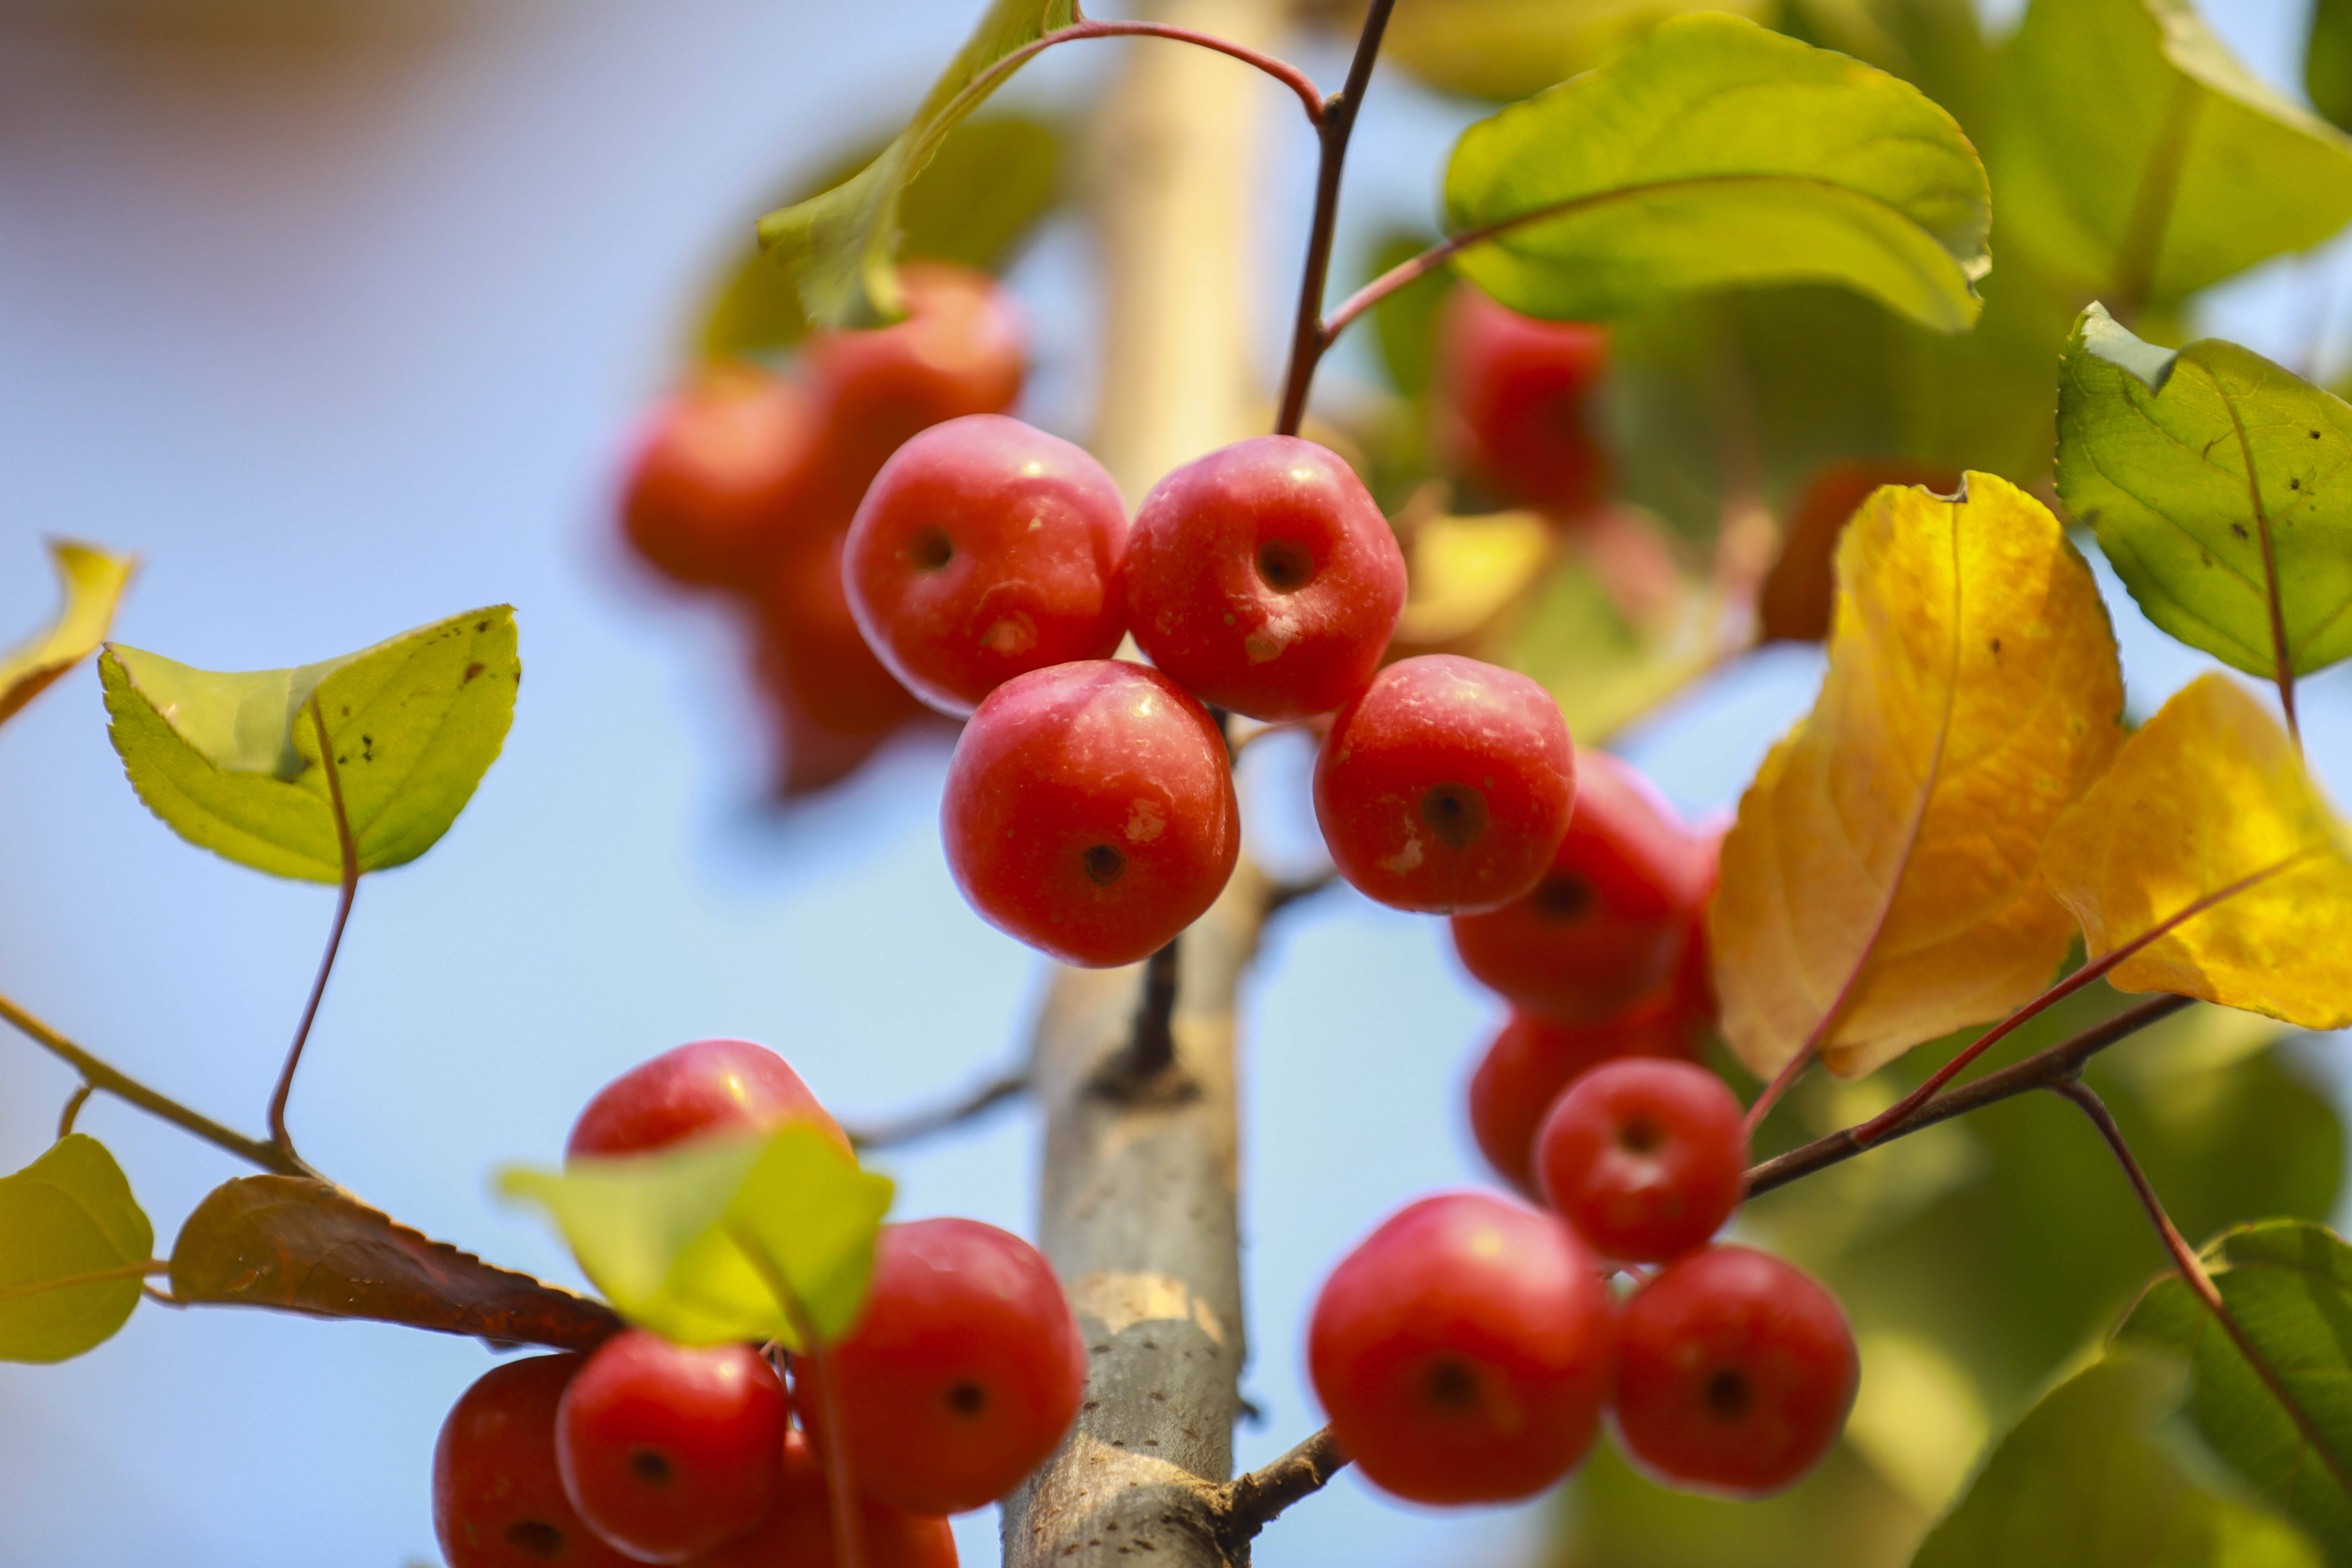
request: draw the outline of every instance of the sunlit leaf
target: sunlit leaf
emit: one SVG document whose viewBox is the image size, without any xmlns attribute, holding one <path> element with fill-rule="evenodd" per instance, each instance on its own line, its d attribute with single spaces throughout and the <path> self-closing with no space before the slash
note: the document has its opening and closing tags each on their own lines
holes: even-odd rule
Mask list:
<svg viewBox="0 0 2352 1568">
<path fill-rule="evenodd" d="M 1602 63 L 1622 52 L 1670 16 L 1705 8 L 1765 19 L 1771 7 L 1753 0 L 1727 0 L 1726 4 L 1704 7 L 1685 0 L 1401 0 L 1392 16 L 1384 38 L 1383 56 L 1439 89 L 1497 100 L 1518 100 Z"/>
<path fill-rule="evenodd" d="M 1811 47 L 1730 16 L 1700 14 L 1668 20 L 1622 58 L 1474 124 L 1458 142 L 1445 179 L 1448 225 L 1456 235 L 1500 227 L 1495 237 L 1464 250 L 1455 266 L 1507 305 L 1553 319 L 1607 317 L 1677 292 L 1775 282 L 1825 281 L 1859 290 L 1939 331 L 1959 331 L 1978 314 L 1972 281 L 1985 270 L 1989 202 L 1984 170 L 1951 117 L 1906 83 L 1844 57 Z"/>
<path fill-rule="evenodd" d="M 1884 485 L 1916 485 L 1936 494 L 1950 494 L 1957 487 L 1958 475 L 1907 458 L 1877 458 L 1838 461 L 1814 473 L 1786 510 L 1780 551 L 1764 582 L 1758 606 L 1760 640 L 1821 641 L 1827 637 L 1835 596 L 1833 555 L 1846 522 L 1873 492 Z"/>
<path fill-rule="evenodd" d="M 823 1343 L 845 1333 L 863 1301 L 878 1227 L 894 1192 L 889 1179 L 861 1171 L 847 1152 L 814 1127 L 793 1122 L 768 1137 L 699 1144 L 657 1154 L 572 1161 L 562 1173 L 509 1168 L 499 1178 L 500 1190 L 546 1209 L 590 1279 L 625 1317 L 684 1344 L 773 1339 L 802 1347 L 794 1316 L 803 1314 Z"/>
<path fill-rule="evenodd" d="M 2306 673 L 2352 655 L 2352 405 L 2244 348 L 2208 339 L 2174 353 L 2141 342 L 2093 303 L 2076 324 L 2062 366 L 2057 477 L 2063 500 L 2088 526 L 2144 611 L 2163 629 L 2251 674 L 2273 679 Z"/>
<path fill-rule="evenodd" d="M 2174 300 L 2273 256 L 2312 247 L 2352 220 L 2352 142 L 2260 83 L 2208 30 L 2187 0 L 2033 0 L 2021 27 L 2003 50 L 1998 133 L 1991 141 L 2004 254 L 2025 259 L 2072 302 L 2100 297 L 2126 316 L 2143 305 Z"/>
<path fill-rule="evenodd" d="M 2226 677 L 2210 673 L 2181 690 L 2125 745 L 2112 768 L 2052 830 L 2042 869 L 2052 893 L 2081 921 L 2090 952 L 2101 956 L 2176 920 L 2179 921 L 2109 972 L 2110 984 L 2126 992 L 2170 991 L 2253 1011 L 2306 1027 L 2326 1029 L 2352 1024 L 2352 843 L 2302 766 L 2292 742 L 2263 707 Z M 2221 900 L 2184 919 L 2184 912 L 2219 895 Z"/>
<path fill-rule="evenodd" d="M 2291 1220 L 2268 1220 L 2224 1234 L 2206 1255 L 2226 1308 L 2263 1363 L 2258 1368 L 2178 1277 L 2156 1283 L 2117 1332 L 2119 1344 L 2154 1343 L 2190 1357 L 2195 1379 L 2188 1408 L 2202 1437 L 2259 1495 L 2302 1523 L 2338 1565 L 2352 1562 L 2352 1247 L 2320 1226 Z"/>
<path fill-rule="evenodd" d="M 1960 1504 L 1930 1534 L 1913 1561 L 1915 1568 L 2315 1568 L 2322 1559 L 2286 1521 L 2203 1487 L 2158 1436 L 2159 1427 L 2179 1405 L 2187 1370 L 2169 1355 L 2109 1355 L 2053 1389 L 1998 1446 Z"/>
<path fill-rule="evenodd" d="M 54 1363 L 78 1356 L 107 1340 L 123 1325 L 141 1299 L 141 1279 L 133 1270 L 152 1258 L 153 1231 L 111 1154 L 98 1141 L 76 1132 L 61 1139 L 29 1167 L 0 1180 L 0 1361 Z M 79 1284 L 60 1284 L 91 1276 L 113 1276 Z"/>
<path fill-rule="evenodd" d="M 58 539 L 47 545 L 62 591 L 62 605 L 51 624 L 17 647 L 0 653 L 0 723 L 5 721 L 102 642 L 136 563 L 134 557 L 111 553 L 97 547 Z"/>
<path fill-rule="evenodd" d="M 498 606 L 448 618 L 342 658 L 296 668 L 231 674 L 201 670 L 137 649 L 110 645 L 100 662 L 114 744 L 141 798 L 184 839 L 247 866 L 280 876 L 329 882 L 341 879 L 340 845 L 311 703 L 322 713 L 362 870 L 401 865 L 425 852 L 448 829 L 499 753 L 510 721 L 520 669 L 511 609 Z"/>
<path fill-rule="evenodd" d="M 1372 309 L 1371 319 L 1382 364 L 1392 384 L 1408 398 L 1420 398 L 1428 391 L 1434 370 L 1437 331 L 1441 308 L 1454 280 L 1449 269 L 1439 268 L 1387 295 Z M 1371 252 L 1364 280 L 1379 277 L 1438 243 L 1435 236 L 1417 231 L 1401 231 L 1383 239 Z"/>
<path fill-rule="evenodd" d="M 945 259 L 982 270 L 996 271 L 1059 198 L 1060 137 L 1053 127 L 1032 119 L 997 118 L 962 123 L 946 137 L 931 162 L 907 188 L 900 207 L 900 258 Z M 698 352 L 709 359 L 782 350 L 806 335 L 807 323 L 792 275 L 752 247 L 714 294 L 701 326 Z M 845 166 L 834 168 L 805 192 L 813 197 L 853 177 L 880 151 L 870 147 Z"/>
<path fill-rule="evenodd" d="M 1437 516 L 1420 522 L 1406 543 L 1408 597 L 1392 638 L 1399 654 L 1452 650 L 1490 626 L 1498 616 L 1524 595 L 1556 552 L 1555 531 L 1537 513 L 1507 511 L 1471 517 Z"/>
<path fill-rule="evenodd" d="M 170 1261 L 171 1289 L 179 1301 L 268 1308 L 324 1317 L 373 1320 L 437 1331 L 576 1350 L 593 1349 L 620 1326 L 606 1307 L 426 1237 L 327 1182 L 267 1173 L 227 1182 L 206 1195 L 180 1228 Z"/>
<path fill-rule="evenodd" d="M 1024 46 L 1077 19 L 1076 0 L 995 0 L 968 41 L 928 94 L 906 130 L 858 174 L 822 195 L 769 215 L 759 225 L 760 244 L 794 279 L 807 319 L 829 326 L 866 326 L 890 319 L 898 312 L 899 297 L 891 264 L 907 186 L 929 163 L 947 134 L 1005 78 L 1003 63 Z"/>
<path fill-rule="evenodd" d="M 1910 489 L 1880 489 L 1849 522 L 1837 556 L 1839 588 L 1826 680 L 1811 715 L 1766 759 L 1726 843 L 1710 925 L 1726 1038 L 1751 1071 L 1769 1077 L 1812 1040 L 1833 1072 L 1857 1076 L 1951 1028 L 2003 1016 L 2043 988 L 2069 945 L 2069 921 L 2040 885 L 2037 868 L 2048 826 L 2105 769 L 2120 737 L 2121 682 L 2114 637 L 2090 572 L 2047 509 L 2004 480 L 1972 472 L 1957 500 Z"/>
</svg>

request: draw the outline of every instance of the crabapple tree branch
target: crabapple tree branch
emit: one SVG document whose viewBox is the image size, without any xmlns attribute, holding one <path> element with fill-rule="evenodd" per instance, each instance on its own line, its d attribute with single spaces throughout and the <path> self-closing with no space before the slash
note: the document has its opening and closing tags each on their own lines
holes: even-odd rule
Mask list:
<svg viewBox="0 0 2352 1568">
<path fill-rule="evenodd" d="M 1350 1459 L 1328 1426 L 1318 1431 L 1268 1465 L 1234 1479 L 1223 1491 L 1221 1526 L 1227 1554 L 1236 1560 L 1246 1560 L 1247 1543 L 1293 1503 L 1324 1488 Z"/>
<path fill-rule="evenodd" d="M 1028 1091 L 1031 1075 L 1024 1068 L 1002 1072 L 952 1100 L 882 1121 L 846 1129 L 853 1147 L 860 1151 L 905 1145 L 975 1120 Z"/>
</svg>

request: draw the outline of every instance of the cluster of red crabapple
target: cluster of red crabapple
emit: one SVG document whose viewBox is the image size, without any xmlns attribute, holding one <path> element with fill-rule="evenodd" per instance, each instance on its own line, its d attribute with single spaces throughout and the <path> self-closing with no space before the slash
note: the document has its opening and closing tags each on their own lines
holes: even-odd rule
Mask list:
<svg viewBox="0 0 2352 1568">
<path fill-rule="evenodd" d="M 1738 1100 L 1692 1058 L 1710 1016 L 1702 915 L 1714 881 L 1714 842 L 1680 824 L 1633 771 L 1598 752 L 1578 759 L 1552 697 L 1527 677 L 1449 654 L 1382 662 L 1405 597 L 1405 563 L 1381 510 L 1346 463 L 1314 442 L 1272 436 L 1225 447 L 1162 478 L 1130 519 L 1111 478 L 1082 448 L 988 409 L 928 419 L 877 468 L 843 458 L 865 487 L 845 533 L 835 510 L 767 519 L 731 536 L 789 541 L 822 531 L 837 560 L 842 609 L 894 684 L 965 726 L 950 769 L 941 817 L 949 863 L 968 900 L 991 922 L 1066 963 L 1111 966 L 1155 952 L 1209 908 L 1235 866 L 1241 834 L 1222 711 L 1324 730 L 1313 781 L 1317 817 L 1339 875 L 1384 905 L 1447 916 L 1464 965 L 1515 1008 L 1471 1082 L 1473 1130 L 1496 1171 L 1552 1212 L 1490 1194 L 1454 1193 L 1413 1204 L 1375 1231 L 1328 1281 L 1310 1328 L 1310 1370 L 1341 1445 L 1389 1491 L 1426 1503 L 1505 1500 L 1551 1485 L 1586 1452 L 1606 1405 L 1632 1458 L 1670 1482 L 1751 1496 L 1790 1484 L 1835 1440 L 1855 1389 L 1855 1351 L 1841 1310 L 1817 1282 L 1759 1251 L 1708 1243 L 1743 1196 L 1748 1145 Z M 1462 288 L 1441 317 L 1436 398 L 1440 446 L 1471 483 L 1571 526 L 1605 495 L 1608 467 L 1586 406 L 1607 354 L 1597 330 L 1529 321 Z M 651 484 L 668 437 L 657 435 L 630 488 L 630 537 L 673 576 L 689 553 L 670 540 L 727 533 L 729 514 L 688 527 L 694 488 Z M 954 274 L 932 272 L 902 327 L 821 337 L 811 353 L 820 405 L 864 408 L 836 366 L 877 363 L 838 347 L 943 328 L 932 298 Z M 954 397 L 906 394 L 897 403 L 938 414 Z M 1605 1282 L 1621 1270 L 1643 1281 L 1621 1304 Z M 1113 657 L 1130 635 L 1150 667 Z"/>
<path fill-rule="evenodd" d="M 689 1349 L 632 1327 L 587 1353 L 537 1356 L 500 1365 L 470 1386 L 446 1420 L 434 1458 L 435 1528 L 451 1568 L 685 1563 L 696 1568 L 835 1568 L 836 1546 L 825 1465 L 836 1454 L 857 1497 L 858 1561 L 867 1568 L 955 1568 L 956 1550 L 945 1516 L 984 1506 L 1012 1490 L 1060 1441 L 1079 1409 L 1087 1367 L 1078 1329 L 1048 1264 L 1026 1241 L 977 1221 L 945 1217 L 883 1226 L 868 1293 L 851 1333 L 820 1358 L 775 1358 L 749 1344 Z M 566 1159 L 626 1157 L 805 1121 L 848 1147 L 838 1125 L 782 1058 L 751 1042 L 719 1038 L 680 1046 L 626 1072 L 591 1100 L 571 1132 Z"/>
</svg>

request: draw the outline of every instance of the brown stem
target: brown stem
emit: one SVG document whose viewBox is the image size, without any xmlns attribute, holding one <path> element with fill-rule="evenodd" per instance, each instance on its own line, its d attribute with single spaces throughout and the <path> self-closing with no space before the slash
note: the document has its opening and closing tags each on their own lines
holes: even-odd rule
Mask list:
<svg viewBox="0 0 2352 1568">
<path fill-rule="evenodd" d="M 95 1087 L 86 1080 L 77 1087 L 61 1110 L 56 1137 L 61 1141 L 73 1131 L 79 1112 L 95 1090 Z"/>
<path fill-rule="evenodd" d="M 268 1143 L 246 1137 L 209 1119 L 117 1070 L 68 1040 L 6 998 L 0 995 L 0 1018 L 76 1068 L 90 1087 L 109 1093 L 187 1131 L 261 1169 L 281 1174 L 309 1176 L 316 1173 L 290 1154 Z"/>
<path fill-rule="evenodd" d="M 853 1148 L 860 1151 L 892 1147 L 919 1141 L 976 1119 L 1027 1091 L 1031 1080 L 1025 1068 L 999 1074 L 953 1100 L 877 1123 L 846 1129 Z"/>
<path fill-rule="evenodd" d="M 1751 1198 L 1851 1158 L 1871 1148 L 2009 1098 L 2070 1079 L 2094 1054 L 2190 1005 L 2195 998 L 2167 994 L 2140 1004 L 2025 1060 L 1916 1105 L 1866 1143 L 1858 1137 L 1859 1128 L 1844 1129 L 1754 1166 L 1748 1174 L 1748 1195 Z"/>
<path fill-rule="evenodd" d="M 1339 92 L 1325 102 L 1318 125 L 1319 154 L 1316 199 L 1295 319 L 1292 346 L 1276 429 L 1277 434 L 1296 435 L 1300 427 L 1316 369 L 1332 337 L 1320 317 L 1336 231 L 1339 197 L 1346 153 L 1395 0 L 1370 0 L 1346 81 Z"/>
<path fill-rule="evenodd" d="M 1292 1504 L 1324 1488 L 1350 1459 L 1327 1426 L 1265 1467 L 1236 1479 L 1222 1490 L 1219 1534 L 1229 1559 L 1246 1562 L 1248 1542 Z"/>
<path fill-rule="evenodd" d="M 338 837 L 341 871 L 338 902 L 330 934 L 310 993 L 268 1105 L 268 1122 L 274 1143 L 289 1160 L 297 1158 L 284 1115 L 299 1060 L 323 997 L 352 908 L 361 873 L 357 852 L 340 783 L 339 769 L 318 697 L 314 694 L 310 704 Z"/>
</svg>

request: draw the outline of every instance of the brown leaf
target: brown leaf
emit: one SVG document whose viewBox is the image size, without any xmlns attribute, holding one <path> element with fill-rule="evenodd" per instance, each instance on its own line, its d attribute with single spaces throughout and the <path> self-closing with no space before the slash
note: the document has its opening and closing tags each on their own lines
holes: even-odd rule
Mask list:
<svg viewBox="0 0 2352 1568">
<path fill-rule="evenodd" d="M 434 1242 L 325 1181 L 270 1174 L 229 1181 L 208 1194 L 183 1226 L 171 1259 L 171 1289 L 181 1301 L 262 1307 L 322 1316 L 389 1321 L 437 1331 L 573 1350 L 590 1350 L 623 1325 L 605 1305 L 486 1262 L 445 1243 Z"/>
</svg>

